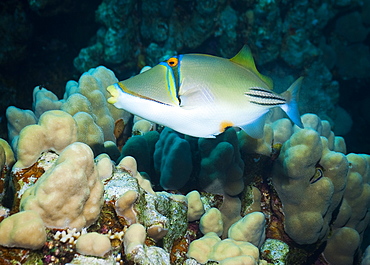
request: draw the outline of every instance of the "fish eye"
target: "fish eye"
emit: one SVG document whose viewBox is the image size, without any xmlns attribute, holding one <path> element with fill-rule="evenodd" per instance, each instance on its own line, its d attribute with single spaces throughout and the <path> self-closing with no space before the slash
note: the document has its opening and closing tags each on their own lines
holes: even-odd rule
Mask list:
<svg viewBox="0 0 370 265">
<path fill-rule="evenodd" d="M 172 67 L 176 67 L 178 64 L 178 59 L 174 57 L 171 58 L 167 60 L 167 64 Z"/>
</svg>

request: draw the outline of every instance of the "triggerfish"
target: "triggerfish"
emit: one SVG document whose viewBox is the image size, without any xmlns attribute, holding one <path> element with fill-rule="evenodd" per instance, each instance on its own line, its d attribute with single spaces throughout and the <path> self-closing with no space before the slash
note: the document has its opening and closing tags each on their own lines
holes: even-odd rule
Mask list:
<svg viewBox="0 0 370 265">
<path fill-rule="evenodd" d="M 128 79 L 112 85 L 107 88 L 112 97 L 107 100 L 116 106 L 150 121 L 166 126 L 181 133 L 196 137 L 212 138 L 221 133 L 229 126 L 239 127 L 255 138 L 261 138 L 266 117 L 271 108 L 279 107 L 285 111 L 290 119 L 298 126 L 302 128 L 296 97 L 302 81 L 302 77 L 298 78 L 286 91 L 279 95 L 272 91 L 272 83 L 270 79 L 257 71 L 250 49 L 245 45 L 238 54 L 230 59 L 202 54 L 191 54 L 179 55 L 162 62 L 150 69 Z"/>
</svg>

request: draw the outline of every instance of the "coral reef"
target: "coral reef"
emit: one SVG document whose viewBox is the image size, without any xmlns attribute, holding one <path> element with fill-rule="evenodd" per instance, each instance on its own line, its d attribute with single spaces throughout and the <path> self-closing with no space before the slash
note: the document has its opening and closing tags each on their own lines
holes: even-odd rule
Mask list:
<svg viewBox="0 0 370 265">
<path fill-rule="evenodd" d="M 224 192 L 230 196 L 234 196 L 238 194 L 243 190 L 244 186 L 242 175 L 244 168 L 244 164 L 240 156 L 238 142 L 236 133 L 234 129 L 231 128 L 226 130 L 223 134 L 214 140 L 212 139 L 200 138 L 198 141 L 199 150 L 201 159 L 201 167 L 199 175 L 201 186 L 203 189 L 215 192 Z"/>
<path fill-rule="evenodd" d="M 293 134 L 288 141 L 284 143 L 277 162 L 274 169 L 275 173 L 272 179 L 275 188 L 283 204 L 283 209 L 285 216 L 285 230 L 290 237 L 296 242 L 300 244 L 311 244 L 327 236 L 329 232 L 329 224 L 333 218 L 332 214 L 342 200 L 343 195 L 347 180 L 348 162 L 343 154 L 331 151 L 327 148 L 327 139 L 321 139 L 319 133 L 310 129 L 303 129 Z M 306 198 L 312 198 L 315 197 L 315 202 L 307 201 Z"/>
<path fill-rule="evenodd" d="M 155 145 L 159 138 L 159 133 L 156 131 L 150 131 L 142 135 L 138 135 L 137 132 L 136 121 L 132 128 L 132 134 L 134 137 L 129 138 L 124 144 L 122 148 L 120 157 L 118 159 L 119 162 L 122 159 L 127 156 L 133 156 L 137 162 L 138 170 L 142 172 L 145 172 L 150 175 L 153 180 L 156 178 L 156 174 L 154 174 L 154 156 L 153 156 L 155 149 Z"/>
<path fill-rule="evenodd" d="M 86 255 L 100 257 L 104 257 L 110 250 L 111 252 L 111 246 L 110 239 L 106 236 L 99 234 L 95 232 L 90 232 L 92 233 L 87 233 L 79 237 L 76 243 L 76 251 L 81 254 Z"/>
<path fill-rule="evenodd" d="M 0 49 L 0 123 L 8 128 L 7 141 L 0 139 L 0 264 L 259 264 L 312 264 L 361 265 L 370 264 L 370 155 L 352 153 L 370 149 L 368 133 L 370 116 L 368 90 L 370 66 L 369 38 L 370 26 L 370 0 L 307 1 L 239 0 L 170 1 L 129 0 L 77 1 L 35 0 L 22 1 L 8 0 L 0 3 L 0 27 L 2 34 Z M 304 76 L 299 105 L 301 113 L 316 113 L 302 115 L 304 130 L 295 126 L 278 111 L 268 118 L 262 139 L 255 139 L 232 127 L 214 139 L 200 139 L 184 136 L 115 108 L 108 103 L 106 87 L 136 73 L 145 65 L 154 65 L 174 55 L 195 52 L 232 57 L 244 43 L 251 47 L 259 69 L 274 80 L 274 91 L 283 92 L 297 76 Z M 64 90 L 65 77 L 85 73 L 76 81 L 68 81 Z M 32 91 L 29 84 L 39 85 Z M 0 137 L 6 137 L 4 128 Z M 346 141 L 337 135 L 346 135 Z"/>
<path fill-rule="evenodd" d="M 82 143 L 77 142 L 69 145 L 62 151 L 52 167 L 45 171 L 45 172 L 32 187 L 28 188 L 22 196 L 20 203 L 20 211 L 33 210 L 38 212 L 47 227 L 63 229 L 70 228 L 76 228 L 79 230 L 90 225 L 97 220 L 99 214 L 103 203 L 103 185 L 99 177 L 97 168 L 94 163 L 94 158 L 90 147 Z"/>
<path fill-rule="evenodd" d="M 46 131 L 39 127 L 38 133 L 31 129 L 36 135 L 29 137 L 39 137 L 46 142 L 39 146 L 41 153 L 43 149 L 50 148 L 49 143 L 60 138 L 60 140 L 65 146 L 53 146 L 53 148 L 63 148 L 76 140 L 86 143 L 93 149 L 95 154 L 102 153 L 107 142 L 116 140 L 113 131 L 116 120 L 121 119 L 128 120 L 129 114 L 106 103 L 107 93 L 105 89 L 107 86 L 117 81 L 113 73 L 105 67 L 98 67 L 82 75 L 78 82 L 72 80 L 67 82 L 65 94 L 63 99 L 59 100 L 56 95 L 44 88 L 36 87 L 34 90 L 34 96 L 33 111 L 27 110 L 21 110 L 11 106 L 7 110 L 7 116 L 9 131 L 9 140 L 14 145 L 21 145 L 29 140 L 18 140 L 20 131 L 28 125 L 39 124 L 34 126 L 55 126 L 55 132 L 61 133 L 60 137 L 51 130 L 49 136 L 41 135 Z M 51 113 L 45 116 L 41 115 L 48 110 L 63 110 L 58 112 L 51 112 L 55 115 L 61 115 L 60 120 L 60 124 L 49 122 Z M 20 157 L 26 157 L 28 160 L 21 163 L 27 163 L 19 166 L 30 166 L 40 154 L 36 152 L 35 157 L 27 157 L 26 148 L 19 148 L 26 154 L 19 154 Z M 67 122 L 75 124 L 74 128 L 66 125 Z M 71 129 L 73 132 L 63 132 L 67 128 Z M 64 137 L 70 137 L 69 143 L 65 141 Z M 111 150 L 110 153 L 116 152 Z M 72 115 L 73 119 L 68 115 Z"/>
<path fill-rule="evenodd" d="M 27 126 L 23 131 L 22 129 L 16 143 L 17 157 L 17 162 L 15 165 L 16 168 L 25 168 L 30 166 L 35 163 L 43 151 L 44 152 L 51 150 L 59 153 L 70 144 L 77 141 L 77 127 L 74 119 L 68 113 L 61 111 L 50 111 L 40 117 L 39 124 Z M 40 141 L 34 141 L 34 139 L 38 139 Z"/>
<path fill-rule="evenodd" d="M 199 239 L 195 240 L 191 243 L 189 247 L 188 256 L 197 260 L 198 262 L 203 264 L 210 260 L 215 261 L 222 262 L 218 264 L 246 264 L 250 265 L 255 264 L 259 261 L 259 251 L 257 247 L 248 242 L 241 241 L 237 241 L 232 239 L 226 239 L 222 240 L 213 232 L 209 232 Z"/>
<path fill-rule="evenodd" d="M 347 178 L 347 184 L 337 218 L 334 222 L 333 227 L 333 235 L 329 238 L 327 247 L 324 252 L 326 259 L 332 263 L 339 264 L 348 264 L 352 262 L 355 253 L 360 245 L 370 218 L 369 213 L 370 188 L 369 181 L 369 165 L 370 159 L 369 155 L 348 154 L 347 158 L 350 165 L 349 172 Z M 339 249 L 341 249 L 340 256 L 335 252 Z"/>
<path fill-rule="evenodd" d="M 195 221 L 200 219 L 200 218 L 204 213 L 205 212 L 203 203 L 201 199 L 200 193 L 198 191 L 194 190 L 194 191 L 189 192 L 186 196 L 188 204 L 188 214 L 187 212 L 188 221 Z"/>
<path fill-rule="evenodd" d="M 206 234 L 211 232 L 216 233 L 218 237 L 222 235 L 223 233 L 223 224 L 221 211 L 214 207 L 213 207 L 209 209 L 201 216 L 199 223 L 199 230 L 204 234 Z"/>
<path fill-rule="evenodd" d="M 191 152 L 190 145 L 186 140 L 180 137 L 178 133 L 166 127 L 162 132 L 158 141 L 155 147 L 155 151 L 153 156 L 155 169 L 161 174 L 160 183 L 163 188 L 169 190 L 173 189 L 174 190 L 183 188 L 189 179 L 193 168 L 191 156 Z"/>
<path fill-rule="evenodd" d="M 255 139 L 232 127 L 213 139 L 189 137 L 135 118 L 128 113 L 111 108 L 106 101 L 107 96 L 103 88 L 117 80 L 111 71 L 102 66 L 81 75 L 79 82 L 69 81 L 62 101 L 45 89 L 35 88 L 33 111 L 25 111 L 12 107 L 8 109 L 9 133 L 12 137 L 12 145 L 0 140 L 1 186 L 0 263 L 5 264 L 12 260 L 45 264 L 117 263 L 122 264 L 283 264 L 360 264 L 362 253 L 368 244 L 365 233 L 370 221 L 370 155 L 347 153 L 343 138 L 335 135 L 329 122 L 313 114 L 305 114 L 301 118 L 305 128 L 299 128 L 279 113 L 273 113 L 265 125 L 263 138 Z M 367 260 L 367 251 L 362 262 Z M 142 169 L 139 163 L 146 163 Z M 119 144 L 122 152 L 119 156 Z M 129 137 L 122 138 L 123 133 Z"/>
<path fill-rule="evenodd" d="M 264 231 L 265 223 L 265 215 L 260 212 L 251 212 L 235 223 L 229 228 L 228 233 L 228 237 L 237 241 L 244 241 L 249 242 L 258 247 L 260 247 L 265 240 L 265 229 Z"/>
<path fill-rule="evenodd" d="M 26 210 L 15 214 L 7 218 L 0 223 L 0 244 L 7 247 L 17 247 L 29 249 L 37 249 L 41 248 L 44 244 L 46 240 L 46 233 L 44 228 L 44 224 L 39 214 L 35 211 L 30 210 Z"/>
</svg>

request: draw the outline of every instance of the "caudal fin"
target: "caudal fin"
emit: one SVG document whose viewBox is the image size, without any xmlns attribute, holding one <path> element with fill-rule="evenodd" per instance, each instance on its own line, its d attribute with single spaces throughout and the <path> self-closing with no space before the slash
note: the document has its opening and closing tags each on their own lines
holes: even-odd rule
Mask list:
<svg viewBox="0 0 370 265">
<path fill-rule="evenodd" d="M 288 116 L 295 124 L 301 128 L 303 128 L 303 126 L 298 109 L 297 99 L 299 91 L 303 78 L 304 77 L 299 77 L 288 89 L 288 90 L 281 94 L 287 100 L 286 104 L 282 105 L 281 108 L 285 111 Z"/>
</svg>

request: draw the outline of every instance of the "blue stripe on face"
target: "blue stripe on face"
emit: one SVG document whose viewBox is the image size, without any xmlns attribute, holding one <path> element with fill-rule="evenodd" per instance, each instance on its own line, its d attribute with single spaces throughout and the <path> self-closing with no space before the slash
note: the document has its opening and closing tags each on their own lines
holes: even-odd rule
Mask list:
<svg viewBox="0 0 370 265">
<path fill-rule="evenodd" d="M 169 94 L 173 97 L 174 101 L 176 99 L 180 102 L 179 93 L 178 95 L 181 84 L 181 69 L 180 71 L 183 55 L 179 55 L 177 56 L 171 57 L 171 58 L 164 62 L 159 63 L 160 65 L 165 66 L 167 70 L 166 73 L 167 90 Z M 176 59 L 177 60 L 177 64 L 173 66 L 168 62 L 172 59 Z"/>
<path fill-rule="evenodd" d="M 183 57 L 183 55 L 178 55 L 177 58 L 178 58 L 177 73 L 177 92 L 178 92 L 181 85 L 181 79 L 182 81 L 181 74 L 181 65 Z"/>
<path fill-rule="evenodd" d="M 166 67 L 166 77 L 165 75 L 167 87 L 167 92 L 172 100 L 174 101 L 172 102 L 177 102 L 177 104 L 179 104 L 177 87 L 176 86 L 176 77 L 172 68 L 172 67 L 169 66 L 167 62 L 162 62 L 159 64 Z"/>
</svg>

